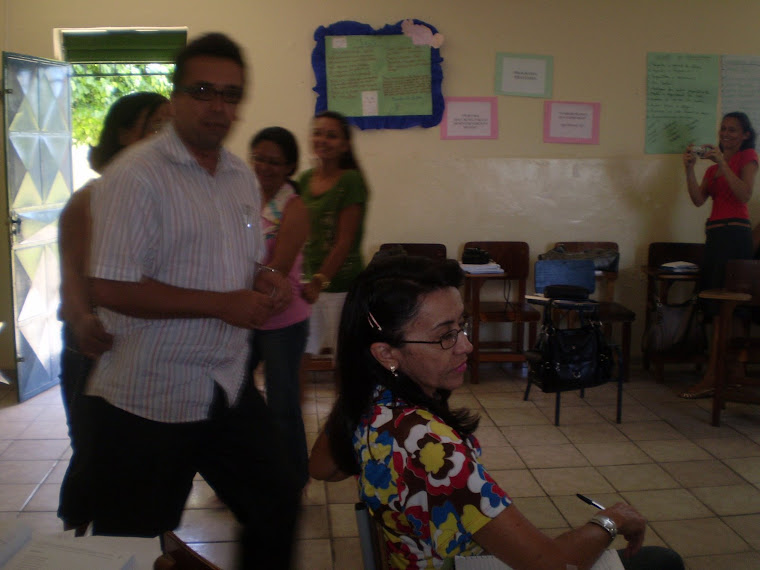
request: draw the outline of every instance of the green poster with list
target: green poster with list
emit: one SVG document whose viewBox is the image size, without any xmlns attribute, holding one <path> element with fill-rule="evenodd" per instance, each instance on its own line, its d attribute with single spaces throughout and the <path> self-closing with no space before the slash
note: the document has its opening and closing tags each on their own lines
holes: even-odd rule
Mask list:
<svg viewBox="0 0 760 570">
<path fill-rule="evenodd" d="M 415 45 L 409 36 L 393 34 L 389 35 L 350 35 L 325 37 L 325 53 L 327 96 L 327 108 L 351 117 L 429 115 L 433 113 L 431 81 L 431 47 L 427 45 Z"/>
<path fill-rule="evenodd" d="M 713 55 L 666 53 L 649 53 L 647 57 L 647 88 L 645 152 L 649 154 L 681 154 L 691 142 L 699 145 L 715 142 L 718 93 L 719 89 L 719 56 Z"/>
</svg>

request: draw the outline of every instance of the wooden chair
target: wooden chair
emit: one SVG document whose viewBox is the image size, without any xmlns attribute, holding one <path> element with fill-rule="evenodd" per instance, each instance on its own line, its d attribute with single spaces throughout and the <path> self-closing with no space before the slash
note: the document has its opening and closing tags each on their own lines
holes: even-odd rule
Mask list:
<svg viewBox="0 0 760 570">
<path fill-rule="evenodd" d="M 536 340 L 537 323 L 540 318 L 540 313 L 525 301 L 526 283 L 529 272 L 529 245 L 525 242 L 472 241 L 465 244 L 465 248 L 477 247 L 488 251 L 492 260 L 499 264 L 503 270 L 503 274 L 468 274 L 465 283 L 465 302 L 472 317 L 472 328 L 470 339 L 474 349 L 469 356 L 470 379 L 472 383 L 479 383 L 478 366 L 480 362 L 504 362 L 521 363 L 525 362 L 525 324 L 528 323 L 528 344 L 532 347 Z M 480 341 L 480 323 L 512 323 L 512 334 L 510 340 Z M 480 301 L 480 295 L 482 287 L 488 279 L 502 281 L 505 288 L 515 286 L 515 291 L 505 295 L 505 301 Z"/>
<path fill-rule="evenodd" d="M 163 553 L 154 563 L 154 570 L 220 570 L 222 569 L 199 554 L 195 551 L 173 532 L 169 531 L 161 535 L 161 546 Z"/>
<path fill-rule="evenodd" d="M 645 306 L 645 332 L 650 329 L 658 300 L 663 303 L 673 302 L 669 298 L 672 288 L 678 283 L 685 283 L 690 286 L 698 283 L 700 273 L 684 274 L 663 273 L 659 268 L 662 264 L 677 261 L 686 261 L 700 266 L 703 262 L 704 256 L 704 243 L 674 242 L 654 242 L 649 245 L 647 263 L 642 269 L 647 278 L 647 286 Z M 706 354 L 692 353 L 649 354 L 645 350 L 642 355 L 642 366 L 645 370 L 649 369 L 650 363 L 655 365 L 654 374 L 657 382 L 662 382 L 664 378 L 664 364 L 669 363 L 693 362 L 699 368 L 707 359 Z"/>
<path fill-rule="evenodd" d="M 725 284 L 724 289 L 702 291 L 700 297 L 714 300 L 719 303 L 720 310 L 715 322 L 712 348 L 715 352 L 716 364 L 715 389 L 712 410 L 712 425 L 719 426 L 721 410 L 725 407 L 725 402 L 734 402 L 760 404 L 760 337 L 752 335 L 752 316 L 757 330 L 757 313 L 760 309 L 760 260 L 729 260 L 726 265 Z M 733 332 L 735 316 L 740 316 L 743 323 L 741 335 L 735 337 Z"/>
<path fill-rule="evenodd" d="M 614 303 L 590 300 L 582 301 L 554 300 L 543 294 L 549 285 L 570 285 L 586 289 L 590 294 L 594 292 L 596 285 L 596 278 L 593 260 L 540 260 L 536 262 L 534 273 L 536 295 L 528 296 L 530 302 L 544 307 L 543 311 L 550 311 L 549 302 L 556 308 L 557 315 L 545 315 L 544 323 L 559 323 L 562 319 L 560 314 L 567 315 L 566 328 L 574 328 L 578 319 L 598 319 L 603 325 L 611 310 L 609 305 L 618 305 Z M 528 381 L 524 395 L 524 401 L 528 400 L 531 388 L 534 383 L 539 385 L 544 392 L 555 393 L 555 425 L 559 425 L 560 413 L 561 392 L 578 389 L 574 387 L 558 389 L 549 389 L 531 372 L 528 377 Z M 622 408 L 623 382 L 626 377 L 628 364 L 621 353 L 617 376 L 611 380 L 617 381 L 617 405 L 616 422 L 622 423 Z M 580 398 L 585 397 L 585 388 L 580 388 Z M 626 324 L 630 327 L 630 321 Z"/>
<path fill-rule="evenodd" d="M 396 248 L 401 248 L 409 255 L 422 256 L 437 259 L 446 259 L 447 255 L 447 250 L 445 244 L 435 243 L 385 243 L 380 246 L 379 250 L 384 250 Z"/>
</svg>

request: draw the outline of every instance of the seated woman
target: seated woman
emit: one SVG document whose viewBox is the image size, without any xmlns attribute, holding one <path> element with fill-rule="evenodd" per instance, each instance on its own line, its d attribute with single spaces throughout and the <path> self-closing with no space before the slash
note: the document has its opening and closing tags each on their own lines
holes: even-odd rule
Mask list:
<svg viewBox="0 0 760 570">
<path fill-rule="evenodd" d="M 347 297 L 341 320 L 338 347 L 339 396 L 329 418 L 312 451 L 309 471 L 314 478 L 335 481 L 357 474 L 361 498 L 383 531 L 392 568 L 440 568 L 457 555 L 476 555 L 486 550 L 516 569 L 590 568 L 619 532 L 629 541 L 621 557 L 626 568 L 684 568 L 679 555 L 661 547 L 642 547 L 646 520 L 632 507 L 622 502 L 601 511 L 588 523 L 552 539 L 531 524 L 480 463 L 480 448 L 473 434 L 479 418 L 466 410 L 450 410 L 447 399 L 463 383 L 468 353 L 473 349 L 465 334 L 466 318 L 458 289 L 464 277 L 456 261 L 398 255 L 375 260 L 358 276 Z"/>
</svg>

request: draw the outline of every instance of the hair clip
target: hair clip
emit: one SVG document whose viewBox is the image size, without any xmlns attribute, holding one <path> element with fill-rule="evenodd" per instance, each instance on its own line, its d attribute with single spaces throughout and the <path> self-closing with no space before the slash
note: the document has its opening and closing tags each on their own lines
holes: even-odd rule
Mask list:
<svg viewBox="0 0 760 570">
<path fill-rule="evenodd" d="M 374 317 L 371 312 L 368 311 L 368 315 L 367 319 L 371 327 L 377 330 L 378 331 L 382 331 L 382 328 Z"/>
</svg>

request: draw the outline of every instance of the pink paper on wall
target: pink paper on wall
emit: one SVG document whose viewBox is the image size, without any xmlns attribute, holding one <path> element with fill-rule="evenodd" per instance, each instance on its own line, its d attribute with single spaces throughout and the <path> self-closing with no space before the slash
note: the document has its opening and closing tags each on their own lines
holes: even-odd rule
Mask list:
<svg viewBox="0 0 760 570">
<path fill-rule="evenodd" d="M 544 142 L 549 143 L 594 144 L 599 144 L 600 103 L 553 101 L 544 101 Z"/>
</svg>

